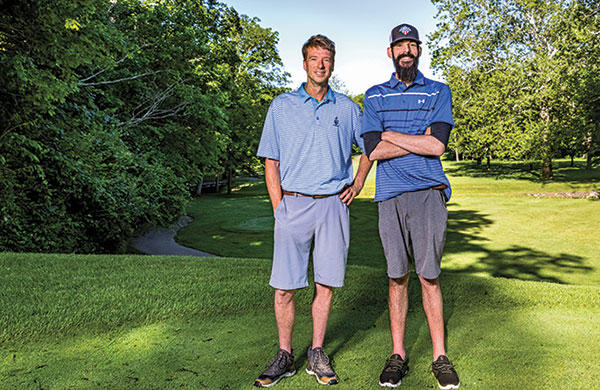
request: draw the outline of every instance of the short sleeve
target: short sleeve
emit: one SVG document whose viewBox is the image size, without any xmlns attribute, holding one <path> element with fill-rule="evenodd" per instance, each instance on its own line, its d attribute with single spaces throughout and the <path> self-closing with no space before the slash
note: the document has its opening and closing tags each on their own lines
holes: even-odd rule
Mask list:
<svg viewBox="0 0 600 390">
<path fill-rule="evenodd" d="M 447 85 L 443 84 L 442 85 L 439 96 L 435 105 L 433 115 L 429 124 L 429 125 L 436 122 L 444 122 L 449 124 L 454 128 L 454 124 L 452 112 L 452 97 L 450 88 Z"/>
<path fill-rule="evenodd" d="M 353 140 L 353 143 L 359 147 L 365 153 L 364 141 L 361 136 L 362 132 L 363 118 L 363 114 L 361 108 L 357 104 L 353 104 L 352 111 Z"/>
<path fill-rule="evenodd" d="M 374 131 L 383 132 L 383 127 L 380 116 L 378 115 L 375 100 L 374 98 L 370 98 L 367 96 L 371 95 L 368 90 L 365 95 L 364 106 L 364 113 L 363 117 L 361 134 L 369 132 Z"/>
<path fill-rule="evenodd" d="M 271 103 L 266 116 L 260 141 L 257 154 L 258 157 L 263 157 L 278 160 L 280 159 L 279 147 L 279 143 L 275 119 L 277 111 L 277 99 Z"/>
</svg>

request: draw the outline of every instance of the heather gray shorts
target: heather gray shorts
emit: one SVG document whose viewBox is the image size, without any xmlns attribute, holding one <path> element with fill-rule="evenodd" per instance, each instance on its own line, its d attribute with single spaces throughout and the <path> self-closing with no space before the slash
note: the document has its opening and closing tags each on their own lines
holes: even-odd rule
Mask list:
<svg viewBox="0 0 600 390">
<path fill-rule="evenodd" d="M 393 198 L 379 202 L 379 232 L 387 263 L 387 273 L 390 278 L 399 278 L 404 276 L 410 271 L 409 264 L 413 258 L 417 274 L 428 279 L 434 279 L 438 277 L 441 270 L 440 265 L 446 237 L 447 213 L 444 191 L 428 189 L 426 190 L 404 193 Z"/>
<path fill-rule="evenodd" d="M 308 286 L 307 272 L 311 245 L 314 238 L 313 262 L 314 282 L 333 287 L 339 287 L 343 286 L 350 234 L 349 225 L 349 209 L 336 195 L 320 199 L 315 199 L 308 197 L 285 195 L 275 212 L 274 245 L 274 254 L 270 284 L 273 288 L 288 290 L 303 288 Z"/>
</svg>

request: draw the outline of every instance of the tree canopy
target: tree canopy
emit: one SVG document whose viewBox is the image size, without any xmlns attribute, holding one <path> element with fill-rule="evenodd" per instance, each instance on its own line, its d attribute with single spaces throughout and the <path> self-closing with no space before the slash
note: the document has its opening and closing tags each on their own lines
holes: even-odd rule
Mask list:
<svg viewBox="0 0 600 390">
<path fill-rule="evenodd" d="M 542 178 L 552 178 L 552 158 L 586 153 L 589 159 L 596 153 L 599 133 L 597 118 L 600 105 L 598 99 L 598 71 L 600 43 L 598 39 L 600 6 L 596 1 L 584 0 L 501 0 L 489 1 L 467 0 L 432 0 L 438 9 L 439 28 L 432 35 L 433 45 L 432 66 L 442 71 L 454 94 L 456 126 L 450 146 L 458 154 L 476 159 L 493 158 L 538 160 L 542 162 Z"/>
<path fill-rule="evenodd" d="M 226 171 L 253 171 L 257 166 L 252 152 L 259 138 L 263 119 L 270 100 L 282 90 L 287 81 L 277 49 L 278 34 L 270 29 L 261 27 L 258 19 L 240 15 L 232 8 L 216 1 L 62 0 L 0 0 L 0 198 L 0 250 L 63 252 L 123 252 L 129 237 L 146 225 L 171 223 L 182 214 L 186 203 L 202 176 Z"/>
</svg>

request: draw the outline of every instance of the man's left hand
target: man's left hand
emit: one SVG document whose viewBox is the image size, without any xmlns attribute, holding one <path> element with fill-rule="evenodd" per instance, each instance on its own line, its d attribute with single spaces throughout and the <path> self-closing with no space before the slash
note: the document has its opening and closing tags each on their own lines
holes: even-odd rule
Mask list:
<svg viewBox="0 0 600 390">
<path fill-rule="evenodd" d="M 359 195 L 362 189 L 362 187 L 360 187 L 356 184 L 352 184 L 344 189 L 340 194 L 340 198 L 342 202 L 349 206 L 354 198 Z"/>
</svg>

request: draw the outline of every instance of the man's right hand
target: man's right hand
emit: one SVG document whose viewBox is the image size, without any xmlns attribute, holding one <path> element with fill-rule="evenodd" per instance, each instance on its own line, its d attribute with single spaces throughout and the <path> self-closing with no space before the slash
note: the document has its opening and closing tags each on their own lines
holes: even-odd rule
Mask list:
<svg viewBox="0 0 600 390">
<path fill-rule="evenodd" d="M 273 208 L 274 213 L 283 197 L 281 185 L 280 168 L 280 161 L 267 158 L 265 160 L 265 177 L 266 183 L 270 198 Z"/>
</svg>

